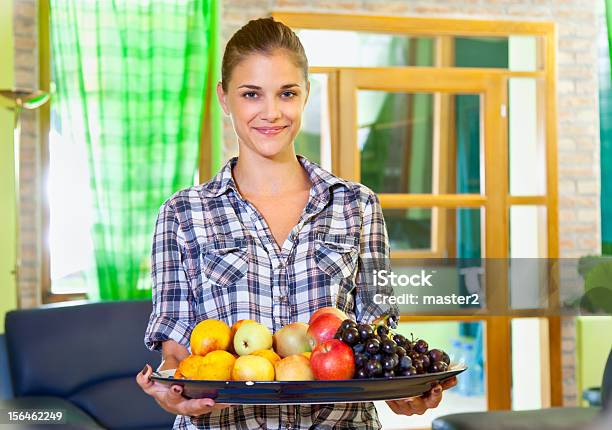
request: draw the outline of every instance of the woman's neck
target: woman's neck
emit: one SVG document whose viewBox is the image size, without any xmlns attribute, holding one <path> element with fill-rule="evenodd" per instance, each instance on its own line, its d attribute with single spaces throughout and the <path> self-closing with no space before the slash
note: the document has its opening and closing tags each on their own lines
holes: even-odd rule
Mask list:
<svg viewBox="0 0 612 430">
<path fill-rule="evenodd" d="M 293 151 L 288 151 L 284 154 L 279 154 L 273 158 L 266 158 L 248 151 L 244 151 L 239 154 L 238 160 L 232 172 L 234 179 L 241 194 L 245 197 L 274 197 L 302 191 L 310 189 L 311 184 L 307 173 L 304 169 Z"/>
</svg>

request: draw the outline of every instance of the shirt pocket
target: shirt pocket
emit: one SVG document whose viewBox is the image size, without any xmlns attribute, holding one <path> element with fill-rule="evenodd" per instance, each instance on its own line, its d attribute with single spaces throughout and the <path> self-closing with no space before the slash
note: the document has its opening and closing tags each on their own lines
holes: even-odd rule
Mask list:
<svg viewBox="0 0 612 430">
<path fill-rule="evenodd" d="M 358 241 L 350 236 L 318 234 L 315 237 L 315 244 L 314 259 L 317 266 L 325 280 L 326 301 L 329 306 L 335 306 L 354 318 L 354 300 L 355 278 L 357 270 L 359 251 Z"/>
<path fill-rule="evenodd" d="M 201 246 L 201 254 L 200 259 L 202 278 L 199 304 L 208 319 L 220 319 L 231 325 L 239 319 L 248 319 L 241 314 L 245 308 L 248 313 L 249 303 L 249 294 L 247 276 L 249 265 L 248 249 L 245 241 L 239 239 L 233 240 L 215 240 Z"/>
</svg>

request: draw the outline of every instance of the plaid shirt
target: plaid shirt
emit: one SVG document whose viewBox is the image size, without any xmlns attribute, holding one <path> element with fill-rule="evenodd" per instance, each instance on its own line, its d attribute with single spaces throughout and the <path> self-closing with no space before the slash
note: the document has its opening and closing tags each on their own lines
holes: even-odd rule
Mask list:
<svg viewBox="0 0 612 430">
<path fill-rule="evenodd" d="M 177 192 L 161 206 L 156 225 L 152 253 L 153 309 L 145 336 L 145 345 L 151 350 L 161 350 L 161 342 L 171 339 L 189 348 L 189 338 L 194 325 L 205 319 L 220 319 L 231 325 L 242 319 L 252 319 L 264 324 L 273 332 L 292 322 L 307 322 L 314 311 L 324 306 L 336 306 L 358 322 L 369 322 L 387 310 L 396 312 L 398 308 L 374 304 L 374 293 L 392 294 L 392 290 L 374 286 L 365 279 L 372 268 L 389 268 L 388 237 L 378 197 L 366 186 L 340 179 L 303 157 L 297 157 L 312 182 L 309 199 L 300 219 L 282 246 L 278 246 L 265 220 L 253 205 L 240 196 L 231 172 L 238 158 L 232 158 L 211 181 Z M 197 417 L 178 416 L 173 429 L 215 428 L 222 429 L 381 429 L 373 402 L 332 404 L 264 406 L 238 405 Z"/>
</svg>

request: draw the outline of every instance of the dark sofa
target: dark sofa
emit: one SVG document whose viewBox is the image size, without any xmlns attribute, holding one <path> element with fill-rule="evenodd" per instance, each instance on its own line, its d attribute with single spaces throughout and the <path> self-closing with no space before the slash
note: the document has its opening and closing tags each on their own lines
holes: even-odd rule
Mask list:
<svg viewBox="0 0 612 430">
<path fill-rule="evenodd" d="M 584 397 L 591 402 L 599 405 L 595 407 L 584 408 L 578 407 L 563 407 L 526 411 L 497 411 L 470 413 L 453 414 L 440 417 L 434 420 L 432 424 L 432 430 L 489 430 L 493 429 L 514 430 L 545 430 L 584 429 L 604 413 L 608 414 L 612 413 L 612 349 L 606 363 L 602 384 L 600 390 L 587 390 Z"/>
<path fill-rule="evenodd" d="M 171 429 L 175 417 L 160 408 L 154 400 L 143 392 L 135 382 L 135 376 L 147 362 L 155 367 L 160 361 L 160 353 L 148 351 L 143 343 L 144 333 L 151 310 L 151 300 L 136 301 L 100 302 L 94 303 L 82 302 L 66 306 L 50 305 L 35 309 L 10 311 L 6 316 L 5 325 L 6 352 L 14 397 L 0 401 L 0 410 L 30 409 L 63 409 L 68 419 L 65 427 L 84 429 Z M 30 428 L 41 429 L 41 424 Z M 56 424 L 48 428 L 59 428 Z M 27 428 L 15 426 L 10 428 Z"/>
</svg>

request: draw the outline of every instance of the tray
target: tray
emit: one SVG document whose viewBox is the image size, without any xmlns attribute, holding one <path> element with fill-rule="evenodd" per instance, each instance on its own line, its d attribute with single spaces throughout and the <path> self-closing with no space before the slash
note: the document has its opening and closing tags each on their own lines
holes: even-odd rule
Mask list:
<svg viewBox="0 0 612 430">
<path fill-rule="evenodd" d="M 445 372 L 388 378 L 335 380 L 293 381 L 276 381 L 270 382 L 248 381 L 223 381 L 176 379 L 172 377 L 175 369 L 170 369 L 153 373 L 151 379 L 165 385 L 179 385 L 183 387 L 183 395 L 188 398 L 211 398 L 219 403 L 259 405 L 343 403 L 397 399 L 421 395 L 429 390 L 437 383 L 462 373 L 467 367 L 458 365 Z"/>
</svg>

